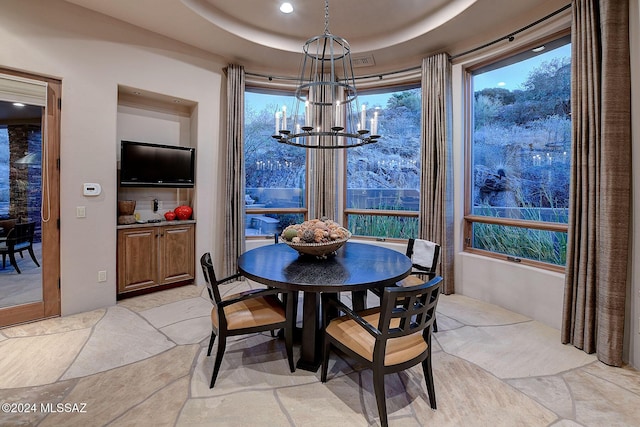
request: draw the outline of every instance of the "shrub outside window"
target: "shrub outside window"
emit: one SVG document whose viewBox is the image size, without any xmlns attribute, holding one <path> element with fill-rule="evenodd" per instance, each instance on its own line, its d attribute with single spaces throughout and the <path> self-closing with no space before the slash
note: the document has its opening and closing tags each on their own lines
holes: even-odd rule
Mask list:
<svg viewBox="0 0 640 427">
<path fill-rule="evenodd" d="M 271 137 L 275 133 L 277 120 L 283 120 L 283 112 L 292 111 L 295 101 L 293 93 L 287 94 L 259 93 L 248 89 L 245 93 L 245 124 L 244 128 L 245 184 L 245 236 L 272 236 L 279 233 L 290 224 L 303 222 L 306 216 L 306 149 L 293 149 L 289 146 L 279 143 Z"/>
<path fill-rule="evenodd" d="M 478 251 L 514 261 L 560 270 L 566 263 L 567 225 L 568 221 L 571 147 L 571 107 L 570 102 L 571 74 L 570 35 L 544 44 L 545 49 L 540 52 L 530 50 L 471 71 L 470 76 L 472 114 L 468 141 L 467 176 L 466 181 L 469 189 L 465 209 L 465 250 L 473 252 Z"/>
<path fill-rule="evenodd" d="M 380 238 L 417 238 L 420 191 L 420 145 L 421 95 L 419 87 L 397 89 L 393 88 L 372 94 L 359 94 L 359 102 L 369 118 L 367 124 L 371 123 L 372 118 L 377 124 L 377 133 L 383 137 L 376 143 L 346 150 L 346 182 L 344 218 L 344 224 L 354 235 Z"/>
</svg>

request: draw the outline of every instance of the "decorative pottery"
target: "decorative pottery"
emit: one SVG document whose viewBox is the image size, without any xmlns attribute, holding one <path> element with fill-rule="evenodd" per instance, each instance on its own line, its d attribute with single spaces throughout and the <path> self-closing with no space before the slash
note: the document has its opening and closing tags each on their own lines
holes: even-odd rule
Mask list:
<svg viewBox="0 0 640 427">
<path fill-rule="evenodd" d="M 172 221 L 176 219 L 176 213 L 172 211 L 167 211 L 164 215 L 165 219 L 168 221 Z"/>
<path fill-rule="evenodd" d="M 122 201 L 118 201 L 118 209 L 119 215 L 133 215 L 135 210 L 136 205 L 136 201 L 134 200 L 120 200 Z"/>
<path fill-rule="evenodd" d="M 118 224 L 123 225 L 134 224 L 136 221 L 134 214 L 136 204 L 136 200 L 122 200 L 118 202 L 118 218 L 117 220 Z"/>
<path fill-rule="evenodd" d="M 178 220 L 186 220 L 190 219 L 193 212 L 192 208 L 191 207 L 186 205 L 182 205 L 174 209 L 174 212 Z"/>
</svg>

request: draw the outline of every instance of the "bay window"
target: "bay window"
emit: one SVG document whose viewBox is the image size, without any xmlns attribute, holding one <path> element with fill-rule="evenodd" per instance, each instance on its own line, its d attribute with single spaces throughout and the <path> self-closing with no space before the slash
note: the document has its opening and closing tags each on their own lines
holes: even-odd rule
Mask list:
<svg viewBox="0 0 640 427">
<path fill-rule="evenodd" d="M 381 135 L 380 142 L 346 150 L 346 168 L 344 207 L 344 225 L 355 235 L 381 239 L 392 238 L 416 238 L 418 230 L 418 215 L 420 196 L 420 141 L 421 97 L 420 86 L 407 88 L 392 88 L 369 94 L 359 94 L 359 101 L 363 111 L 369 118 L 367 123 L 377 127 L 376 132 Z"/>
<path fill-rule="evenodd" d="M 571 73 L 570 35 L 535 45 L 530 49 L 471 70 L 469 74 L 468 97 L 471 107 L 468 122 L 466 174 L 465 233 L 465 250 L 561 271 L 566 262 L 567 226 L 569 211 L 569 188 L 571 141 L 571 107 L 570 103 Z"/>
<path fill-rule="evenodd" d="M 247 90 L 245 96 L 244 154 L 245 158 L 245 236 L 272 236 L 279 233 L 290 224 L 300 223 L 305 220 L 307 210 L 306 183 L 306 149 L 295 149 L 277 142 L 272 137 L 282 120 L 286 120 L 287 111 L 292 112 L 296 97 L 292 94 L 274 94 Z"/>
</svg>

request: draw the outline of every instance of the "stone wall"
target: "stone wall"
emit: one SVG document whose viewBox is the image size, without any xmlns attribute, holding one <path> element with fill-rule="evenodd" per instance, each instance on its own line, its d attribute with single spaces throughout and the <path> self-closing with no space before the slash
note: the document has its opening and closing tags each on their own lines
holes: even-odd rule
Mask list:
<svg viewBox="0 0 640 427">
<path fill-rule="evenodd" d="M 30 221 L 36 221 L 36 236 L 34 241 L 40 241 L 41 231 L 41 220 L 42 168 L 42 145 L 41 126 L 33 124 L 7 125 L 10 154 L 9 158 L 10 166 L 10 177 L 9 181 L 10 191 L 10 197 L 9 216 L 23 222 Z"/>
</svg>

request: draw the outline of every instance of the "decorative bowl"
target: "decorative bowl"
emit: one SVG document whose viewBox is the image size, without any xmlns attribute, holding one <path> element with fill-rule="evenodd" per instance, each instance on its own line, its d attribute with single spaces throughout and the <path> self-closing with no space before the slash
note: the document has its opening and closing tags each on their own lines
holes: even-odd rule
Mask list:
<svg viewBox="0 0 640 427">
<path fill-rule="evenodd" d="M 315 243 L 306 243 L 300 242 L 296 243 L 283 239 L 282 241 L 295 250 L 301 255 L 310 255 L 319 258 L 325 258 L 329 255 L 334 253 L 348 241 L 351 236 L 349 231 L 347 237 L 329 242 Z"/>
</svg>

